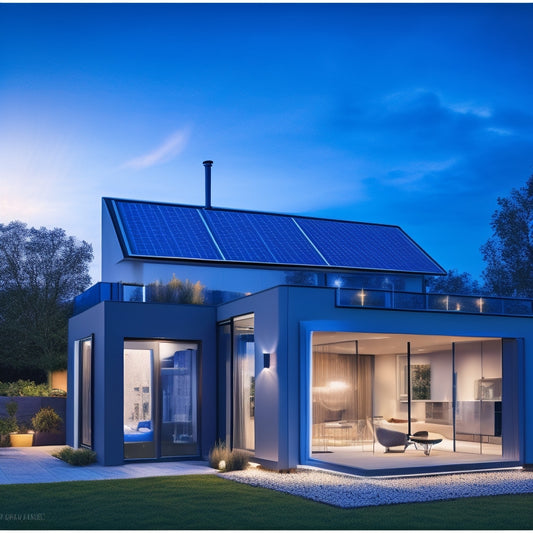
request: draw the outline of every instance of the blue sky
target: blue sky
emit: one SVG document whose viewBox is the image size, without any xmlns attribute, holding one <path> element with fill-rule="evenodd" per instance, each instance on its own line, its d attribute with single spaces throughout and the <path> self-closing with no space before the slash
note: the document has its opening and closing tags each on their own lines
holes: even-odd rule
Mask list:
<svg viewBox="0 0 533 533">
<path fill-rule="evenodd" d="M 300 214 L 399 225 L 446 269 L 456 268 L 478 277 L 484 266 L 479 248 L 490 235 L 490 221 L 498 196 L 507 196 L 512 188 L 522 186 L 533 172 L 533 108 L 532 4 L 0 4 L 0 223 L 18 219 L 35 226 L 62 227 L 69 233 L 94 244 L 93 281 L 99 280 L 101 196 L 109 196 L 193 204 L 204 204 L 204 159 L 214 159 L 212 201 L 215 206 Z"/>
</svg>

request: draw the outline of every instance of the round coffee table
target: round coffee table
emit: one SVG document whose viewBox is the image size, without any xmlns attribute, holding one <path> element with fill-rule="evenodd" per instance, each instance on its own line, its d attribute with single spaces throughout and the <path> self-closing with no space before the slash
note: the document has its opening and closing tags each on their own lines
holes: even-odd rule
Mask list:
<svg viewBox="0 0 533 533">
<path fill-rule="evenodd" d="M 429 456 L 432 446 L 439 443 L 443 440 L 443 436 L 439 434 L 425 431 L 419 431 L 414 434 L 409 436 L 409 440 L 414 443 L 416 448 L 418 449 L 417 444 L 419 444 L 422 446 L 425 455 Z"/>
</svg>

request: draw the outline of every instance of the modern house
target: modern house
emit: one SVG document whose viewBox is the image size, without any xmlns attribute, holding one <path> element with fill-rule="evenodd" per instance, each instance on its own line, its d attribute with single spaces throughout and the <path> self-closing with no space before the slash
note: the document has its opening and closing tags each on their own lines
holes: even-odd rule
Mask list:
<svg viewBox="0 0 533 533">
<path fill-rule="evenodd" d="M 206 162 L 206 206 L 196 206 L 105 198 L 102 203 L 102 281 L 78 297 L 69 327 L 69 354 L 67 443 L 74 447 L 91 447 L 105 466 L 134 461 L 204 458 L 219 438 L 233 448 L 249 450 L 256 462 L 280 471 L 307 464 L 371 475 L 427 471 L 449 471 L 533 464 L 533 394 L 525 384 L 533 382 L 533 308 L 530 300 L 432 294 L 426 293 L 425 278 L 446 272 L 399 227 L 212 207 L 210 197 L 210 162 Z M 408 437 L 420 432 L 418 442 Z"/>
</svg>

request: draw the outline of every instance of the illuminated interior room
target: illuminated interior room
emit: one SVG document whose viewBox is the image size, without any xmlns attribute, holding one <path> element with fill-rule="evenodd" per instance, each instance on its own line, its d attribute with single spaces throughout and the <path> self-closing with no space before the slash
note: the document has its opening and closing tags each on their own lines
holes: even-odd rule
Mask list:
<svg viewBox="0 0 533 533">
<path fill-rule="evenodd" d="M 382 461 L 384 452 L 392 455 L 385 460 L 400 462 L 424 460 L 416 443 L 386 447 L 375 434 L 378 427 L 408 435 L 426 431 L 443 439 L 434 445 L 428 454 L 435 461 L 502 461 L 502 339 L 419 335 L 398 335 L 315 332 L 313 336 L 311 401 L 312 405 L 312 459 L 347 466 L 368 465 L 368 456 Z"/>
</svg>

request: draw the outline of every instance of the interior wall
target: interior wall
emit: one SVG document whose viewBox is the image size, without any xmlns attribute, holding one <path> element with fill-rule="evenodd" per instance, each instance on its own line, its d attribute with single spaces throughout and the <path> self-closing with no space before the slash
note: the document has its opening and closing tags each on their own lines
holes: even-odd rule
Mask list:
<svg viewBox="0 0 533 533">
<path fill-rule="evenodd" d="M 502 376 L 502 363 L 501 358 L 502 348 L 500 340 L 495 340 L 491 341 L 485 341 L 483 344 L 483 378 L 493 378 Z"/>
<path fill-rule="evenodd" d="M 431 382 L 431 400 L 439 402 L 451 402 L 453 393 L 452 382 L 452 360 L 451 345 L 450 350 L 446 351 L 432 352 L 428 358 L 428 361 L 431 365 L 431 373 L 432 377 Z"/>
<path fill-rule="evenodd" d="M 475 382 L 481 378 L 482 367 L 481 366 L 481 342 L 471 342 L 473 343 L 456 344 L 455 353 L 455 366 L 457 377 L 457 381 L 458 401 L 475 401 Z"/>
<path fill-rule="evenodd" d="M 375 368 L 374 381 L 375 385 L 374 394 L 374 412 L 375 416 L 381 416 L 385 418 L 396 417 L 400 411 L 398 397 L 396 373 L 396 355 L 381 355 L 375 357 Z"/>
</svg>

